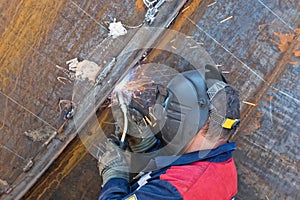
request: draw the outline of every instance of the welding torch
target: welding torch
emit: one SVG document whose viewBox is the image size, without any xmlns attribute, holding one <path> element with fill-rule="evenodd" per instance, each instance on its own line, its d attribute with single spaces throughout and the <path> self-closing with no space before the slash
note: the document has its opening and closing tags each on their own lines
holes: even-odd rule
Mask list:
<svg viewBox="0 0 300 200">
<path fill-rule="evenodd" d="M 119 145 L 121 149 L 125 150 L 127 146 L 127 144 L 125 140 L 126 134 L 127 134 L 128 126 L 127 108 L 127 106 L 126 106 L 122 92 L 117 92 L 117 99 L 118 97 L 120 107 L 124 117 L 124 124 L 123 131 L 121 136 L 120 143 Z"/>
</svg>

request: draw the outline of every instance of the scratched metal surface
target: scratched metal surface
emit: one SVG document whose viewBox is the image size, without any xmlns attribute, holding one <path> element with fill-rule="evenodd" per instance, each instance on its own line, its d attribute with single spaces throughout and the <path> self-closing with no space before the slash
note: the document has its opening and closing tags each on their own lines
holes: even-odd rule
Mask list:
<svg viewBox="0 0 300 200">
<path fill-rule="evenodd" d="M 217 64 L 221 64 L 221 69 L 230 72 L 225 75 L 232 84 L 241 91 L 241 100 L 250 101 L 258 106 L 253 107 L 246 104 L 242 105 L 243 122 L 239 132 L 235 138 L 239 150 L 235 153 L 239 176 L 239 190 L 238 199 L 298 199 L 300 187 L 299 176 L 299 133 L 300 127 L 299 122 L 299 93 L 300 89 L 299 78 L 299 54 L 300 46 L 299 31 L 300 17 L 299 13 L 300 5 L 298 1 L 218 1 L 218 3 L 202 12 L 194 12 L 189 21 L 197 25 L 197 30 L 192 33 L 198 40 L 203 42 L 206 49 L 214 59 Z M 219 23 L 231 15 L 233 18 L 225 22 Z"/>
<path fill-rule="evenodd" d="M 172 28 L 190 36 L 202 44 L 222 70 L 229 82 L 241 91 L 241 99 L 255 104 L 255 106 L 242 103 L 243 122 L 239 132 L 234 139 L 238 145 L 238 150 L 235 155 L 239 176 L 239 193 L 237 199 L 299 199 L 299 172 L 300 168 L 299 157 L 299 112 L 300 90 L 299 86 L 300 16 L 300 4 L 298 0 L 274 1 L 268 0 L 240 1 L 229 0 L 207 1 L 194 0 L 189 3 L 186 8 L 177 18 Z M 141 23 L 145 12 L 141 1 L 130 0 L 121 3 L 117 1 L 64 1 L 18 2 L 1 0 L 0 7 L 1 14 L 0 19 L 0 52 L 0 92 L 0 141 L 5 147 L 0 148 L 0 178 L 12 184 L 19 175 L 25 175 L 22 171 L 28 159 L 40 152 L 42 142 L 32 142 L 23 132 L 46 126 L 54 130 L 60 125 L 57 103 L 59 98 L 66 99 L 70 98 L 72 89 L 69 85 L 63 85 L 55 79 L 62 74 L 54 65 L 66 66 L 64 61 L 80 56 L 88 59 L 92 50 L 107 36 L 106 21 L 112 21 L 114 17 L 126 24 L 137 25 Z M 87 177 L 99 176 L 94 165 L 96 161 L 83 150 L 78 142 L 73 148 L 75 157 L 83 158 L 72 167 L 62 161 L 52 172 L 64 175 L 48 179 L 43 184 L 58 183 L 48 190 L 40 187 L 32 193 L 42 194 L 39 199 L 59 199 L 63 195 L 69 199 L 77 199 L 80 194 L 85 193 L 90 195 L 81 196 L 82 199 L 96 197 L 99 192 L 100 179 L 94 187 L 86 186 L 91 178 L 83 179 L 80 175 L 83 169 Z M 80 186 L 75 181 L 86 182 Z"/>
<path fill-rule="evenodd" d="M 67 69 L 65 62 L 75 57 L 87 58 L 91 48 L 99 44 L 108 34 L 106 22 L 112 22 L 114 18 L 130 24 L 134 18 L 143 19 L 140 17 L 144 8 L 130 9 L 138 6 L 135 1 L 124 1 L 124 5 L 112 1 L 108 2 L 72 1 L 12 1 L 0 0 L 0 6 L 1 14 L 0 19 L 1 23 L 0 52 L 0 103 L 1 107 L 0 112 L 0 178 L 11 186 L 15 186 L 19 184 L 23 177 L 29 176 L 23 170 L 29 160 L 47 152 L 47 148 L 42 147 L 43 141 L 35 141 L 25 135 L 25 131 L 41 129 L 47 129 L 49 133 L 56 131 L 62 123 L 57 102 L 61 99 L 70 99 L 72 94 L 72 84 L 66 83 L 65 85 L 57 81 L 57 76 L 66 76 L 54 66 L 58 65 Z M 34 160 L 35 165 L 42 161 Z M 57 140 L 58 146 L 61 141 Z M 5 198 L 4 194 L 1 198 Z"/>
</svg>

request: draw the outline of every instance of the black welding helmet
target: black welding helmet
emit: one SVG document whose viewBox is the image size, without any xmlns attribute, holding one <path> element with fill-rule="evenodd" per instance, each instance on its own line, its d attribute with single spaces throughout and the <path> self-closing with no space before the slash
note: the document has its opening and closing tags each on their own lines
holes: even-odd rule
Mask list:
<svg viewBox="0 0 300 200">
<path fill-rule="evenodd" d="M 186 71 L 174 77 L 168 84 L 166 88 L 158 88 L 155 107 L 153 109 L 153 114 L 157 120 L 162 139 L 163 141 L 167 143 L 165 151 L 177 154 L 181 153 L 192 139 L 200 130 L 204 126 L 209 116 L 211 120 L 208 129 L 209 133 L 218 131 L 235 129 L 239 122 L 239 102 L 238 95 L 228 95 L 229 92 L 235 90 L 229 85 L 224 77 L 217 68 L 211 65 L 205 65 L 205 73 L 202 73 L 197 70 Z M 228 103 L 237 105 L 236 113 L 227 108 Z"/>
<path fill-rule="evenodd" d="M 185 72 L 174 77 L 169 83 L 166 88 L 158 88 L 157 95 L 157 100 L 154 108 L 153 109 L 153 114 L 157 120 L 162 139 L 168 144 L 168 149 L 172 151 L 179 151 L 192 139 L 205 123 L 208 117 L 209 105 L 209 100 L 206 91 L 207 89 L 204 76 L 196 70 L 195 70 Z"/>
</svg>

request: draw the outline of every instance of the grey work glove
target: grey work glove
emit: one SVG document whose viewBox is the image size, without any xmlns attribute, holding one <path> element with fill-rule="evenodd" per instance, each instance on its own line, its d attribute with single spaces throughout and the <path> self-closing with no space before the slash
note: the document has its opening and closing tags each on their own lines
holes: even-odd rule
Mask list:
<svg viewBox="0 0 300 200">
<path fill-rule="evenodd" d="M 99 158 L 98 163 L 98 167 L 101 177 L 102 175 L 103 181 L 103 185 L 109 180 L 112 178 L 121 178 L 125 179 L 129 181 L 129 170 L 130 160 L 128 156 L 124 150 L 120 149 L 118 145 L 111 139 L 108 139 L 106 143 L 106 148 L 105 153 L 101 156 Z"/>
<path fill-rule="evenodd" d="M 128 127 L 126 139 L 128 143 L 128 145 L 132 152 L 135 152 L 140 153 L 145 152 L 151 148 L 156 144 L 157 139 L 153 133 L 150 127 L 146 122 L 145 119 L 139 111 L 133 108 L 131 108 L 127 107 L 127 112 L 126 114 L 128 122 Z M 114 106 L 113 113 L 116 121 L 122 133 L 124 125 L 124 114 L 121 109 L 117 106 Z"/>
</svg>

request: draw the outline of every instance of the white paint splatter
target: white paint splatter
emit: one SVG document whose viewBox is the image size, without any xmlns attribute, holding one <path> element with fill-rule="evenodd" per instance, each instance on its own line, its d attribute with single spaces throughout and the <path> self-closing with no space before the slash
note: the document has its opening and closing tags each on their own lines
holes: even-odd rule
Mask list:
<svg viewBox="0 0 300 200">
<path fill-rule="evenodd" d="M 127 30 L 126 29 L 120 21 L 118 22 L 117 23 L 115 18 L 114 21 L 115 22 L 110 23 L 108 29 L 109 27 L 109 36 L 113 36 L 111 37 L 116 38 L 123 35 L 127 34 Z"/>
<path fill-rule="evenodd" d="M 79 62 L 77 58 L 75 58 L 66 62 L 69 66 L 69 70 L 73 72 L 75 72 L 75 79 L 78 80 L 83 80 L 87 79 L 92 82 L 95 83 L 95 80 L 97 75 L 101 69 L 101 67 L 97 64 L 94 62 L 86 60 Z"/>
</svg>

